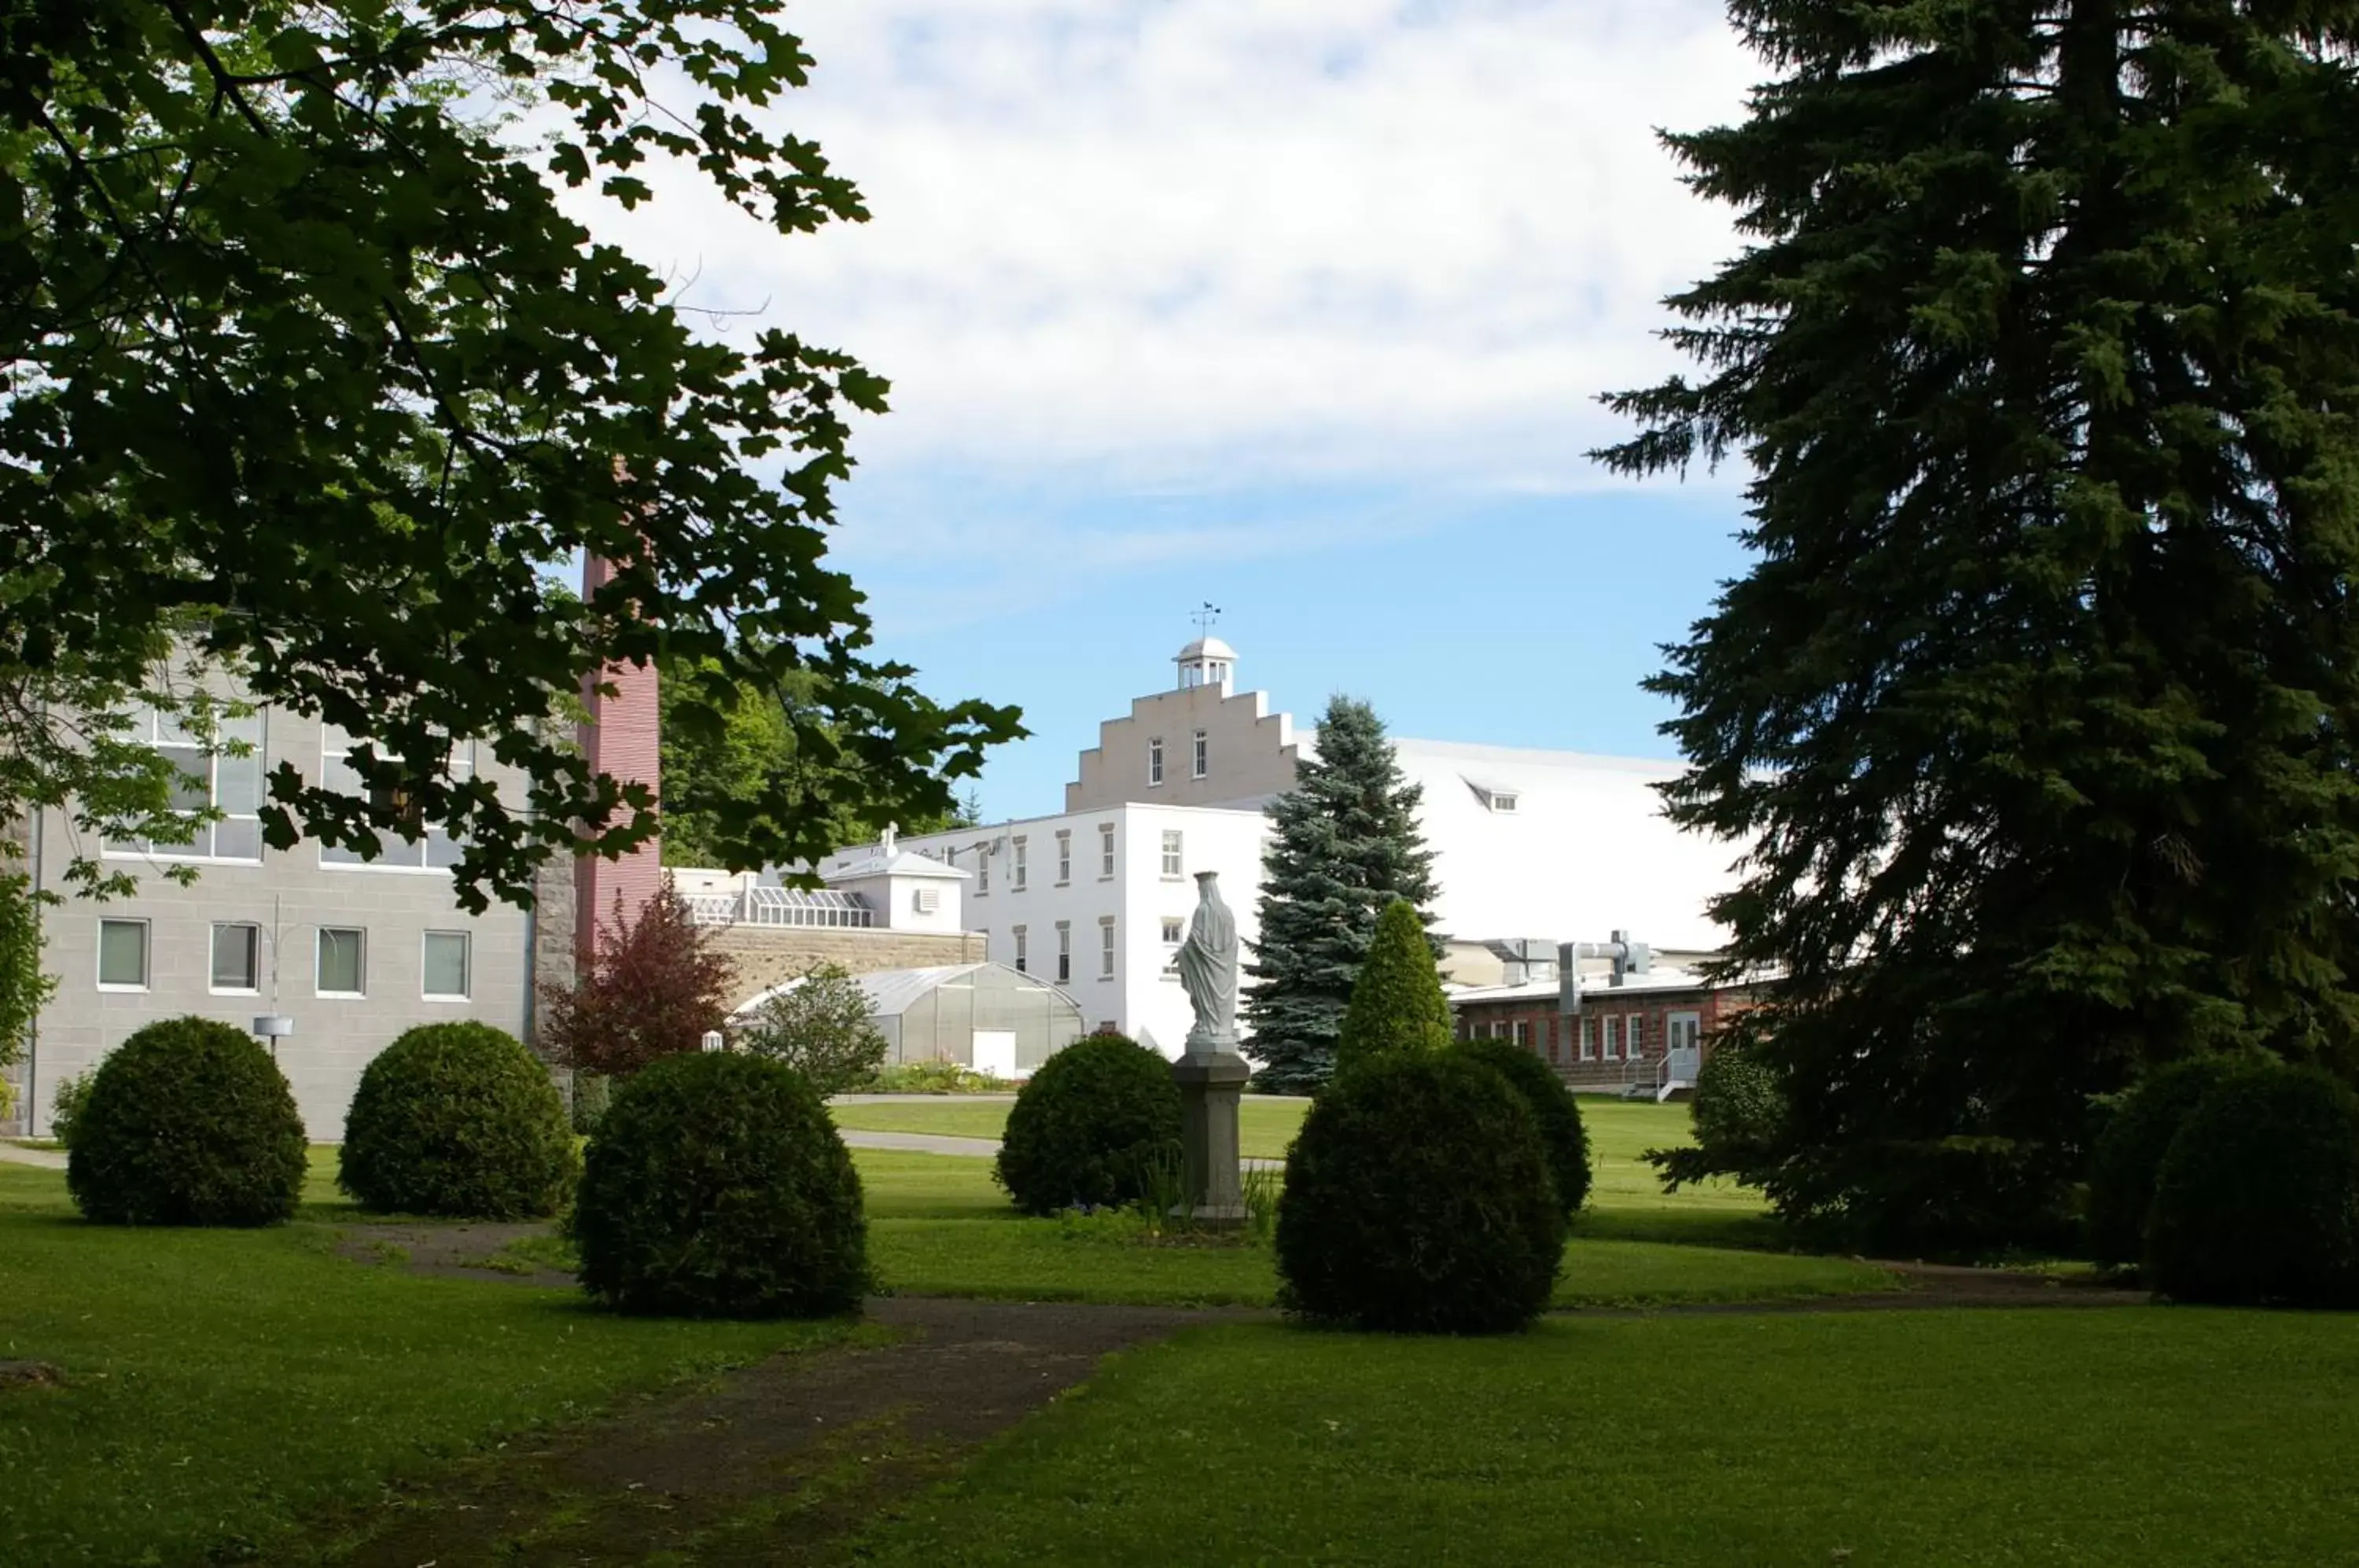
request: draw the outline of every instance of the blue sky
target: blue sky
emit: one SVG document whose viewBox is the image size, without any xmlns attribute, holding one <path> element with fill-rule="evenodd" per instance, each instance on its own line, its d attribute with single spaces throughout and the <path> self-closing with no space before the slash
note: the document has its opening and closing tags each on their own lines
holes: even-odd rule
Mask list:
<svg viewBox="0 0 2359 1568">
<path fill-rule="evenodd" d="M 779 325 L 853 353 L 894 383 L 893 413 L 859 430 L 837 557 L 870 593 L 883 650 L 918 666 L 930 692 L 1020 703 L 1037 737 L 994 757 L 982 793 L 992 816 L 1050 811 L 1096 724 L 1164 681 L 1199 601 L 1221 604 L 1243 681 L 1307 723 L 1335 690 L 1369 698 L 1399 734 L 1660 756 L 1663 707 L 1635 686 L 1736 571 L 1737 475 L 1631 486 L 1598 473 L 1582 453 L 1621 433 L 1594 397 L 1674 371 L 1658 300 L 1735 248 L 1728 215 L 1687 193 L 1653 131 L 1729 121 L 1762 70 L 1734 40 L 1715 0 L 795 0 L 783 14 L 819 63 L 778 116 L 861 184 L 874 220 L 788 240 L 732 212 L 676 171 L 639 213 L 594 212 L 595 226 L 681 279 L 684 301 L 727 310 L 725 332 Z"/>
</svg>

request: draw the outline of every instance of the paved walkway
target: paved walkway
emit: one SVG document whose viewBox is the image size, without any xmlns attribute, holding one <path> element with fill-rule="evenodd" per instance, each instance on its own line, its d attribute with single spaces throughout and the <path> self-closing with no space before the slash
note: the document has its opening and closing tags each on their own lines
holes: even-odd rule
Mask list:
<svg viewBox="0 0 2359 1568">
<path fill-rule="evenodd" d="M 67 1168 L 67 1156 L 63 1151 L 29 1149 L 10 1141 L 0 1140 L 0 1162 L 16 1163 L 46 1169 L 61 1171 Z"/>
<path fill-rule="evenodd" d="M 986 1158 L 995 1156 L 1000 1148 L 998 1139 L 919 1133 L 848 1129 L 841 1129 L 841 1136 L 848 1147 L 875 1149 Z"/>
</svg>

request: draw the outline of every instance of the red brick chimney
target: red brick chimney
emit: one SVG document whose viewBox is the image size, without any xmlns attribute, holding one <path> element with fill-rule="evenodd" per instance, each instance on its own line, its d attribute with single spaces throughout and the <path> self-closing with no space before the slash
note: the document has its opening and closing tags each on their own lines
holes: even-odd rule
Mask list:
<svg viewBox="0 0 2359 1568">
<path fill-rule="evenodd" d="M 585 677 L 582 694 L 589 714 L 580 729 L 581 748 L 592 773 L 606 773 L 621 782 L 643 782 L 651 792 L 658 790 L 660 729 L 658 673 L 654 666 L 609 665 L 602 679 L 614 689 L 611 697 L 598 691 L 599 679 Z M 658 891 L 663 882 L 659 835 L 617 859 L 587 855 L 577 858 L 575 943 L 585 966 L 595 953 L 597 930 L 613 920 L 618 893 L 626 921 L 633 920 Z M 610 561 L 592 556 L 584 561 L 582 593 L 587 601 L 614 575 Z"/>
</svg>

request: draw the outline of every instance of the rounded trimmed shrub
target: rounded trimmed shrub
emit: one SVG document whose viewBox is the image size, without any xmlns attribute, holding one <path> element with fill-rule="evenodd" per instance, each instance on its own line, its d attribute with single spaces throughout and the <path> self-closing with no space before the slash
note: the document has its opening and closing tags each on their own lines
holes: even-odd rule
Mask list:
<svg viewBox="0 0 2359 1568">
<path fill-rule="evenodd" d="M 495 1219 L 547 1216 L 561 1209 L 580 1174 L 580 1159 L 561 1097 L 547 1070 L 517 1040 L 490 1024 L 459 1021 L 413 1027 L 375 1057 L 364 1072 L 347 1114 L 338 1184 L 364 1208 L 383 1212 Z"/>
<path fill-rule="evenodd" d="M 740 1053 L 698 1051 L 664 1056 L 620 1083 L 589 1148 L 571 1225 L 586 1290 L 605 1305 L 630 1313 L 743 1318 L 819 1317 L 853 1310 L 869 1285 L 862 1188 L 852 1160 L 820 1097 L 799 1075 L 781 1064 Z"/>
<path fill-rule="evenodd" d="M 1465 1052 L 1395 1052 L 1367 1060 L 1338 1077 L 1314 1100 L 1288 1155 L 1275 1230 L 1281 1306 L 1299 1316 L 1382 1331 L 1465 1334 L 1506 1332 L 1522 1327 L 1547 1306 L 1562 1256 L 1569 1219 L 1553 1186 L 1540 1134 L 1524 1099 L 1500 1073 Z"/>
<path fill-rule="evenodd" d="M 995 1178 L 1021 1211 L 1045 1215 L 1065 1208 L 1120 1205 L 1140 1199 L 1152 1163 L 1174 1150 L 1181 1135 L 1181 1102 L 1169 1062 L 1158 1052 L 1120 1035 L 1098 1034 L 1081 1039 L 1049 1058 L 1021 1088 L 1007 1120 L 995 1170 Z"/>
<path fill-rule="evenodd" d="M 2093 1260 L 2114 1266 L 2136 1266 L 2144 1258 L 2146 1230 L 2160 1169 L 2172 1141 L 2201 1100 L 2230 1074 L 2263 1066 L 2256 1058 L 2209 1054 L 2180 1061 L 2149 1073 L 2128 1092 L 2097 1138 L 2091 1155 L 2084 1225 L 2087 1250 Z"/>
<path fill-rule="evenodd" d="M 2147 1228 L 2149 1281 L 2160 1292 L 2180 1301 L 2306 1306 L 2359 1305 L 2359 1094 L 2321 1071 L 2303 1069 L 2234 1073 L 2216 1084 L 2188 1116 L 2163 1159 Z"/>
<path fill-rule="evenodd" d="M 130 1225 L 256 1226 L 283 1222 L 295 1214 L 306 1172 L 306 1133 L 287 1080 L 265 1048 L 233 1025 L 186 1016 L 144 1026 L 100 1062 L 72 1124 L 67 1184 L 82 1214 L 96 1222 Z"/>
<path fill-rule="evenodd" d="M 1500 1073 L 1522 1097 L 1532 1116 L 1547 1156 L 1549 1172 L 1560 1204 L 1569 1215 L 1584 1204 L 1592 1179 L 1584 1126 L 1577 1101 L 1560 1076 L 1532 1051 L 1506 1040 L 1485 1039 L 1467 1042 L 1460 1048 L 1464 1053 Z"/>
</svg>

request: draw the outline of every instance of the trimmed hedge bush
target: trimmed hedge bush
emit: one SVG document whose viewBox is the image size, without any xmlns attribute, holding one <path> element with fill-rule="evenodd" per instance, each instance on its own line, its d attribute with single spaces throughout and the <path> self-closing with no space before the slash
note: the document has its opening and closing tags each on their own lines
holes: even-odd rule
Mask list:
<svg viewBox="0 0 2359 1568">
<path fill-rule="evenodd" d="M 1281 1306 L 1302 1317 L 1383 1331 L 1473 1334 L 1520 1329 L 1547 1306 L 1562 1255 L 1569 1220 L 1553 1187 L 1541 1138 L 1525 1100 L 1500 1073 L 1467 1053 L 1418 1051 L 1373 1057 L 1335 1078 L 1314 1101 L 1289 1151 L 1275 1233 Z"/>
<path fill-rule="evenodd" d="M 580 1160 L 561 1096 L 545 1067 L 516 1039 L 486 1023 L 462 1021 L 421 1026 L 406 1031 L 368 1064 L 348 1111 L 338 1184 L 365 1208 L 382 1212 L 497 1219 L 547 1216 L 563 1207 L 580 1173 Z"/>
<path fill-rule="evenodd" d="M 132 1034 L 99 1064 L 72 1123 L 67 1178 L 70 1192 L 84 1216 L 97 1222 L 131 1225 L 257 1226 L 286 1221 L 297 1209 L 306 1172 L 306 1132 L 287 1081 L 266 1050 L 234 1026 L 187 1016 L 149 1024 Z"/>
<path fill-rule="evenodd" d="M 1691 1102 L 1691 1120 L 1696 1144 L 1717 1162 L 1742 1165 L 1762 1157 L 1778 1143 L 1787 1115 L 1786 1091 L 1777 1070 L 1752 1051 L 1740 1046 L 1725 1045 L 1711 1051 L 1700 1070 Z"/>
<path fill-rule="evenodd" d="M 2150 1282 L 2163 1294 L 2181 1301 L 2303 1306 L 2359 1306 L 2359 1094 L 2319 1070 L 2290 1070 L 2232 1073 L 2205 1094 L 2174 1138 L 2162 1163 L 2148 1225 L 2147 1255 Z"/>
<path fill-rule="evenodd" d="M 2180 1061 L 2149 1073 L 2130 1090 L 2099 1136 L 2091 1155 L 2085 1219 L 2086 1247 L 2094 1261 L 2115 1266 L 2136 1266 L 2144 1259 L 2147 1225 L 2161 1166 L 2174 1138 L 2203 1098 L 2230 1074 L 2263 1066 L 2252 1057 L 2212 1055 Z"/>
<path fill-rule="evenodd" d="M 994 1175 L 1020 1210 L 1044 1215 L 1067 1208 L 1123 1205 L 1141 1198 L 1151 1162 L 1175 1149 L 1181 1134 L 1181 1105 L 1169 1063 L 1158 1052 L 1120 1035 L 1100 1034 L 1082 1038 L 1049 1058 L 1020 1089 L 1005 1127 Z"/>
<path fill-rule="evenodd" d="M 1379 913 L 1366 957 L 1362 964 L 1336 1038 L 1335 1073 L 1339 1074 L 1375 1056 L 1400 1051 L 1445 1051 L 1452 1042 L 1454 1031 L 1451 1010 L 1440 985 L 1434 953 L 1421 917 L 1408 900 L 1397 898 Z"/>
<path fill-rule="evenodd" d="M 1559 1201 L 1568 1214 L 1577 1212 L 1586 1201 L 1592 1179 L 1585 1131 L 1578 1103 L 1561 1077 L 1535 1053 L 1506 1040 L 1486 1039 L 1468 1042 L 1461 1048 L 1467 1055 L 1499 1072 L 1520 1095 L 1530 1111 L 1546 1153 L 1550 1175 Z"/>
<path fill-rule="evenodd" d="M 869 1283 L 862 1188 L 851 1158 L 816 1092 L 788 1067 L 737 1052 L 691 1052 L 660 1058 L 619 1084 L 589 1149 L 570 1229 L 581 1255 L 581 1279 L 593 1299 L 630 1313 L 751 1318 L 828 1316 L 856 1308 Z"/>
</svg>

